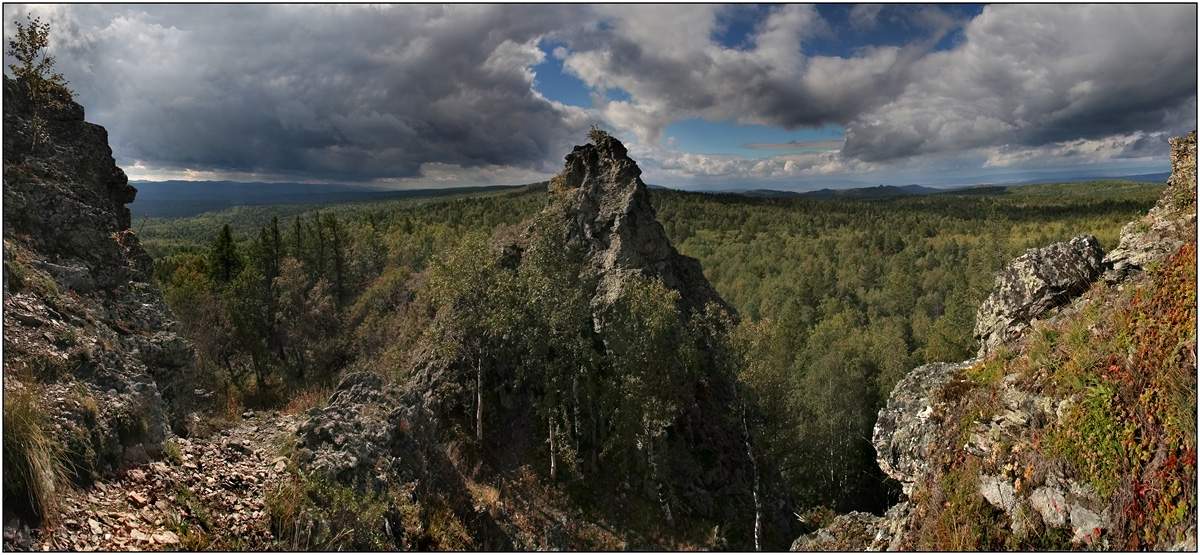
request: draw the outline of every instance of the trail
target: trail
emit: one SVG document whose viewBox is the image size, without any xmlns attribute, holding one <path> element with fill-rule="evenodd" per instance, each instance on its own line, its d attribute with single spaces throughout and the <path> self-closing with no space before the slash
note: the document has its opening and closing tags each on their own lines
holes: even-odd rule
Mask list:
<svg viewBox="0 0 1200 555">
<path fill-rule="evenodd" d="M 117 475 L 97 482 L 88 488 L 64 492 L 59 507 L 59 515 L 32 538 L 28 532 L 5 527 L 4 548 L 40 551 L 85 551 L 174 550 L 209 547 L 209 538 L 220 538 L 222 547 L 248 549 L 266 547 L 272 540 L 264 497 L 286 476 L 286 459 L 278 454 L 282 445 L 294 432 L 303 416 L 278 413 L 246 412 L 242 421 L 205 439 L 176 439 L 180 453 L 178 462 L 165 457 L 160 461 L 129 466 Z"/>
</svg>

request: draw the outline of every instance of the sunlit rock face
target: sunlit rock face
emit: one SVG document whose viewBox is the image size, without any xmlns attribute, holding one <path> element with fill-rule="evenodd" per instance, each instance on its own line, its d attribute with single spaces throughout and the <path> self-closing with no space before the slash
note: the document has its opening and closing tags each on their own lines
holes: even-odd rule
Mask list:
<svg viewBox="0 0 1200 555">
<path fill-rule="evenodd" d="M 661 278 L 666 286 L 680 293 L 680 308 L 686 311 L 699 310 L 713 302 L 736 319 L 736 311 L 720 297 L 705 277 L 698 260 L 679 253 L 671 243 L 658 219 L 650 200 L 650 193 L 640 177 L 641 171 L 620 141 L 606 134 L 594 132 L 591 143 L 576 147 L 567 155 L 564 170 L 551 180 L 550 190 L 563 209 L 569 239 L 580 241 L 586 247 L 585 270 L 600 278 L 592 304 L 597 307 L 611 305 L 620 295 L 624 284 L 634 275 Z"/>
<path fill-rule="evenodd" d="M 1029 326 L 1030 322 L 1050 309 L 1084 292 L 1101 273 L 1104 251 L 1096 239 L 1089 235 L 1080 235 L 1067 242 L 1055 243 L 1043 248 L 1030 249 L 1010 263 L 997 275 L 992 293 L 981 306 L 977 314 L 974 335 L 981 343 L 978 356 L 985 357 L 1006 341 L 1014 338 Z"/>
<path fill-rule="evenodd" d="M 1141 271 L 1149 265 L 1163 261 L 1180 247 L 1188 236 L 1193 234 L 1197 216 L 1195 207 L 1197 162 L 1196 155 L 1196 131 L 1187 136 L 1170 140 L 1173 171 L 1164 194 L 1146 216 L 1125 225 L 1122 230 L 1119 244 L 1104 260 L 1106 270 L 1104 276 L 1106 282 L 1115 283 Z"/>
</svg>

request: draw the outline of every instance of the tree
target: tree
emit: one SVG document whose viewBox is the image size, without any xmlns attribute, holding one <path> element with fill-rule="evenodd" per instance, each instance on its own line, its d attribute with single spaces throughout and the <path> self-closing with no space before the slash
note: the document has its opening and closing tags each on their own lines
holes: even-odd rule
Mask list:
<svg viewBox="0 0 1200 555">
<path fill-rule="evenodd" d="M 214 242 L 209 250 L 210 267 L 214 281 L 221 285 L 229 284 L 241 271 L 243 264 L 236 245 L 233 239 L 230 226 L 225 223 Z"/>
<path fill-rule="evenodd" d="M 15 20 L 17 31 L 16 37 L 9 40 L 9 48 L 5 53 L 16 59 L 20 64 L 10 64 L 9 68 L 17 80 L 25 85 L 34 104 L 34 110 L 31 123 L 35 146 L 47 138 L 43 120 L 38 111 L 40 105 L 47 105 L 56 108 L 61 106 L 64 98 L 70 98 L 75 95 L 67 86 L 67 82 L 61 73 L 53 72 L 54 56 L 48 53 L 49 24 L 40 23 L 40 18 L 31 18 L 27 15 L 27 25 Z"/>
</svg>

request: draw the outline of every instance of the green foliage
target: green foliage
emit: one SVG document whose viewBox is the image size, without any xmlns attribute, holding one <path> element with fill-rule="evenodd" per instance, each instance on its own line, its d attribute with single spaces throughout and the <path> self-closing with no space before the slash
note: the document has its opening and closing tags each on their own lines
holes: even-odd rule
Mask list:
<svg viewBox="0 0 1200 555">
<path fill-rule="evenodd" d="M 16 59 L 19 64 L 10 64 L 9 68 L 15 78 L 23 80 L 30 89 L 33 98 L 43 101 L 49 100 L 51 92 L 70 92 L 66 88 L 67 83 L 62 75 L 53 71 L 54 57 L 48 53 L 49 39 L 49 23 L 42 24 L 39 18 L 30 18 L 28 15 L 26 24 L 15 21 L 17 32 L 15 37 L 9 40 L 9 48 L 5 53 Z"/>
<path fill-rule="evenodd" d="M 420 511 L 397 492 L 381 494 L 356 492 L 354 488 L 341 485 L 315 476 L 300 475 L 291 477 L 266 495 L 266 505 L 272 533 L 276 538 L 278 547 L 290 551 L 385 551 L 417 549 L 419 535 L 439 536 L 438 527 L 446 527 L 445 513 L 422 515 Z M 448 542 L 444 544 L 433 543 L 433 548 L 460 549 L 469 545 Z"/>
<path fill-rule="evenodd" d="M 34 146 L 44 144 L 47 139 L 47 133 L 44 120 L 40 112 L 40 107 L 45 106 L 58 108 L 75 94 L 67 87 L 67 82 L 61 74 L 53 71 L 54 57 L 48 53 L 49 39 L 49 23 L 42 24 L 39 18 L 31 18 L 27 15 L 25 24 L 19 21 L 14 21 L 17 31 L 16 36 L 9 39 L 9 48 L 5 53 L 19 62 L 8 66 L 14 77 L 27 88 L 30 97 L 34 103 L 34 111 L 30 126 Z"/>
<path fill-rule="evenodd" d="M 52 516 L 57 502 L 57 491 L 66 485 L 60 444 L 52 437 L 50 430 L 51 422 L 37 388 L 30 383 L 21 388 L 6 391 L 3 400 L 4 429 L 3 438 L 3 459 L 4 465 L 3 482 L 5 515 L 7 519 L 9 511 L 35 525 Z"/>
</svg>

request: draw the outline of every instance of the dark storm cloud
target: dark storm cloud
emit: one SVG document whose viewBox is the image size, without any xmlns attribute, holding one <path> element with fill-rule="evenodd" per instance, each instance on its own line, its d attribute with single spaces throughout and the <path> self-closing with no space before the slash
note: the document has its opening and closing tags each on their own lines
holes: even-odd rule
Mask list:
<svg viewBox="0 0 1200 555">
<path fill-rule="evenodd" d="M 535 40 L 556 28 L 564 17 L 562 6 L 419 6 L 277 5 L 139 6 L 57 6 L 51 15 L 60 70 L 70 78 L 92 120 L 108 126 L 115 151 L 125 164 L 137 160 L 163 168 L 248 172 L 355 181 L 418 175 L 422 164 L 441 163 L 465 167 L 510 166 L 550 171 L 569 139 L 578 139 L 589 123 L 582 111 L 555 105 L 532 92 L 533 74 L 527 69 L 542 60 Z M 6 21 L 27 10 L 20 6 L 5 6 Z"/>
</svg>

